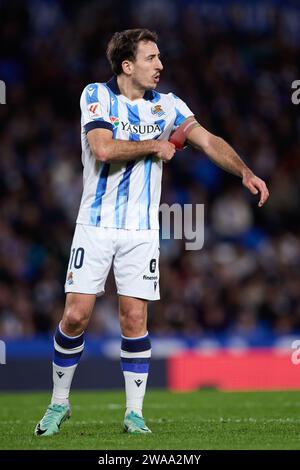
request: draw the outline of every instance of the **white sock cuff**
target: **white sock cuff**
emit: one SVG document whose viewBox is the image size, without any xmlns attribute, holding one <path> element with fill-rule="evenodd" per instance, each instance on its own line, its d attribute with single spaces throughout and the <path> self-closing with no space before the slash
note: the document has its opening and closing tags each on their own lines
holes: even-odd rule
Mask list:
<svg viewBox="0 0 300 470">
<path fill-rule="evenodd" d="M 60 333 L 64 336 L 69 339 L 76 339 L 82 336 L 84 332 L 84 330 L 80 335 L 74 336 L 70 336 L 63 332 L 61 328 L 61 323 L 60 321 L 58 326 Z"/>
<path fill-rule="evenodd" d="M 145 337 L 149 336 L 148 330 L 145 335 L 137 337 L 127 337 L 123 335 L 121 335 L 121 338 L 128 340 L 137 340 L 147 338 Z"/>
</svg>

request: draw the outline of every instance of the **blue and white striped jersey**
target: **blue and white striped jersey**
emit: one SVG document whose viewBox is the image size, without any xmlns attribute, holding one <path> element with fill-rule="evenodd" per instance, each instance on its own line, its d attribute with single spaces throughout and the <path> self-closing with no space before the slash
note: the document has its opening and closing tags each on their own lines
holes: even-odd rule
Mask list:
<svg viewBox="0 0 300 470">
<path fill-rule="evenodd" d="M 183 101 L 171 93 L 167 94 L 162 94 L 155 91 L 146 91 L 143 98 L 132 101 L 120 94 L 116 76 L 107 83 L 96 83 L 88 85 L 83 91 L 80 102 L 82 114 L 81 122 L 82 128 L 81 138 L 82 142 L 83 184 L 83 192 L 77 222 L 83 224 L 105 227 L 139 230 L 159 229 L 158 214 L 160 201 L 162 170 L 163 163 L 160 159 L 150 156 L 134 161 L 111 163 L 102 163 L 96 160 L 92 153 L 87 140 L 87 132 L 98 127 L 112 130 L 114 139 L 130 140 L 135 141 L 154 139 L 168 140 L 170 135 L 186 118 L 194 115 Z"/>
</svg>

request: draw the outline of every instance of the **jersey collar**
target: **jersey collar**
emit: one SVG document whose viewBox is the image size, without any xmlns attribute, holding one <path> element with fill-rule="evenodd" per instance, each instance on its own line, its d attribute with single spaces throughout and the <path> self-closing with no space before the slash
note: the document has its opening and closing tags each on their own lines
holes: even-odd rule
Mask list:
<svg viewBox="0 0 300 470">
<path fill-rule="evenodd" d="M 121 94 L 117 81 L 117 77 L 116 75 L 112 77 L 106 84 L 116 96 Z M 144 95 L 143 98 L 143 99 L 151 101 L 154 98 L 153 93 L 151 90 L 146 90 Z"/>
</svg>

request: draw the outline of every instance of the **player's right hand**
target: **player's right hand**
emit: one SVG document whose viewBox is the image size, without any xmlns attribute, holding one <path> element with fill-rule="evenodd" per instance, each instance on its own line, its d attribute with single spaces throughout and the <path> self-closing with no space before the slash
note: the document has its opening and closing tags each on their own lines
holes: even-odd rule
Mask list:
<svg viewBox="0 0 300 470">
<path fill-rule="evenodd" d="M 175 155 L 176 149 L 175 145 L 173 143 L 166 141 L 156 141 L 157 145 L 157 151 L 155 152 L 155 156 L 166 162 L 170 161 L 173 157 Z"/>
</svg>

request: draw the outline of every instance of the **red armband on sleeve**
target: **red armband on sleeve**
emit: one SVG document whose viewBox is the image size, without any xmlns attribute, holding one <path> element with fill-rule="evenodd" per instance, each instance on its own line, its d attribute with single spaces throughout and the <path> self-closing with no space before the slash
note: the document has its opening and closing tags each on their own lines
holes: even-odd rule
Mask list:
<svg viewBox="0 0 300 470">
<path fill-rule="evenodd" d="M 169 142 L 173 143 L 175 146 L 177 151 L 178 150 L 182 150 L 184 147 L 185 142 L 189 134 L 194 127 L 199 126 L 199 123 L 193 118 L 186 121 L 182 124 L 170 135 Z"/>
</svg>

